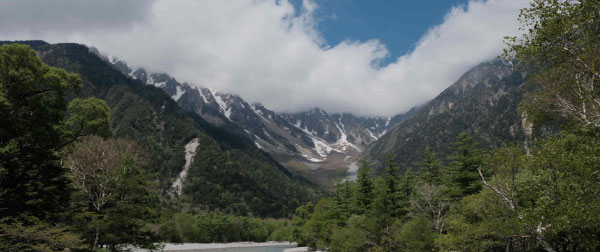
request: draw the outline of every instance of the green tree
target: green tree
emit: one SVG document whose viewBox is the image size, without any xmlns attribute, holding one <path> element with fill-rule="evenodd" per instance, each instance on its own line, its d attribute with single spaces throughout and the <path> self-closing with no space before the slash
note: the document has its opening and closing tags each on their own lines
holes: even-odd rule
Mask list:
<svg viewBox="0 0 600 252">
<path fill-rule="evenodd" d="M 334 193 L 334 201 L 340 215 L 338 219 L 342 222 L 345 222 L 351 215 L 356 213 L 355 205 L 353 201 L 354 197 L 354 192 L 353 183 L 347 180 L 343 182 L 336 184 L 336 189 Z"/>
<path fill-rule="evenodd" d="M 574 1 L 560 0 L 533 0 L 530 7 L 522 10 L 519 19 L 521 23 L 521 30 L 527 32 L 521 36 L 507 37 L 506 41 L 509 46 L 505 51 L 504 56 L 510 60 L 515 59 L 521 62 L 521 68 L 534 78 L 534 83 L 538 91 L 528 100 L 526 108 L 529 116 L 536 122 L 541 123 L 543 119 L 558 113 L 563 116 L 584 125 L 600 127 L 600 56 L 600 45 L 597 41 L 600 37 L 600 3 L 596 0 L 578 0 Z"/>
<path fill-rule="evenodd" d="M 433 153 L 428 145 L 423 152 L 423 157 L 422 161 L 417 164 L 417 168 L 418 167 L 421 174 L 421 178 L 427 183 L 432 184 L 439 185 L 441 182 L 440 170 L 442 169 L 442 165 L 441 161 L 436 156 L 434 152 Z"/>
<path fill-rule="evenodd" d="M 458 135 L 454 144 L 455 154 L 450 157 L 451 162 L 447 170 L 447 178 L 446 184 L 448 185 L 450 192 L 450 196 L 456 198 L 476 193 L 481 190 L 481 181 L 477 169 L 482 165 L 483 153 L 478 147 L 478 143 L 474 140 L 472 136 L 465 132 L 463 132 Z"/>
<path fill-rule="evenodd" d="M 367 217 L 360 215 L 354 215 L 348 220 L 348 224 L 346 227 L 340 228 L 334 232 L 331 243 L 328 249 L 334 252 L 359 251 L 368 251 L 368 248 L 372 246 L 369 240 L 370 235 L 368 230 L 365 226 L 368 221 Z"/>
<path fill-rule="evenodd" d="M 92 97 L 85 99 L 76 98 L 71 101 L 68 106 L 68 112 L 69 116 L 65 122 L 64 125 L 73 141 L 82 136 L 95 135 L 104 137 L 108 137 L 111 135 L 110 124 L 110 109 L 105 101 Z"/>
<path fill-rule="evenodd" d="M 66 166 L 69 168 L 74 187 L 78 190 L 74 195 L 75 201 L 74 223 L 84 235 L 86 241 L 90 248 L 100 248 L 106 245 L 113 250 L 117 250 L 119 244 L 132 244 L 144 247 L 152 247 L 153 234 L 144 228 L 148 221 L 152 220 L 154 204 L 153 196 L 147 185 L 149 178 L 141 166 L 145 159 L 144 154 L 138 146 L 132 142 L 124 140 L 104 139 L 97 137 L 86 137 L 72 145 L 72 151 L 65 159 Z"/>
<path fill-rule="evenodd" d="M 61 165 L 57 150 L 65 144 L 67 133 L 61 126 L 67 113 L 67 101 L 64 96 L 65 92 L 80 88 L 81 80 L 74 74 L 45 65 L 28 46 L 15 44 L 0 46 L 0 116 L 2 120 L 0 127 L 0 216 L 34 216 L 41 219 L 51 218 L 55 219 L 57 213 L 64 211 L 69 199 L 68 179 L 65 175 L 66 171 Z"/>
<path fill-rule="evenodd" d="M 405 252 L 414 251 L 437 251 L 435 240 L 437 236 L 435 232 L 431 228 L 431 222 L 423 217 L 416 217 L 401 225 L 396 225 L 401 227 L 394 233 L 395 242 L 400 249 L 399 251 L 407 251 Z"/>
<path fill-rule="evenodd" d="M 399 179 L 398 191 L 396 192 L 397 198 L 396 208 L 395 213 L 396 211 L 396 216 L 400 216 L 400 217 L 404 216 L 409 212 L 410 208 L 410 202 L 413 196 L 417 182 L 417 178 L 414 172 L 408 169 Z"/>
<path fill-rule="evenodd" d="M 313 248 L 322 249 L 328 247 L 331 241 L 334 231 L 338 229 L 338 222 L 337 217 L 339 216 L 337 212 L 333 201 L 328 198 L 323 198 L 318 202 L 314 208 L 314 212 L 305 224 L 303 228 L 308 238 L 308 245 Z"/>
<path fill-rule="evenodd" d="M 21 222 L 5 218 L 0 220 L 0 251 L 11 252 L 31 251 L 42 252 L 57 252 L 64 251 L 64 248 L 79 249 L 83 249 L 82 242 L 78 236 L 68 231 L 68 227 L 63 225 L 50 225 L 46 223 L 37 221 L 24 224 Z"/>
<path fill-rule="evenodd" d="M 367 160 L 361 160 L 357 176 L 357 191 L 355 197 L 357 211 L 359 214 L 363 214 L 367 212 L 370 208 L 372 202 L 374 198 L 374 186 L 372 176 L 373 171 Z"/>
</svg>

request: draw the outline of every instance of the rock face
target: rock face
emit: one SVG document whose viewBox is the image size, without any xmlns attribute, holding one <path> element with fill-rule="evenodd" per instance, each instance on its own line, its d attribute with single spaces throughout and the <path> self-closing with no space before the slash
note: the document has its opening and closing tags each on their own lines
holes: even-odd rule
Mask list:
<svg viewBox="0 0 600 252">
<path fill-rule="evenodd" d="M 185 110 L 193 112 L 212 124 L 244 135 L 253 141 L 256 146 L 269 154 L 286 167 L 322 185 L 331 185 L 332 179 L 344 177 L 348 168 L 363 155 L 373 159 L 379 168 L 384 154 L 391 153 L 404 169 L 414 167 L 414 162 L 420 159 L 422 152 L 427 145 L 441 157 L 451 154 L 451 144 L 460 132 L 465 131 L 475 135 L 485 148 L 505 143 L 526 141 L 527 133 L 523 128 L 522 119 L 517 112 L 523 93 L 524 75 L 514 71 L 511 62 L 492 61 L 483 63 L 466 72 L 462 77 L 431 101 L 419 107 L 393 117 L 360 117 L 349 114 L 329 114 L 319 108 L 297 113 L 277 113 L 257 103 L 249 104 L 238 96 L 186 83 L 182 83 L 165 73 L 148 73 L 143 69 L 132 70 L 123 62 L 113 57 L 104 57 L 117 69 L 133 78 L 162 89 Z"/>
<path fill-rule="evenodd" d="M 199 145 L 199 138 L 195 138 L 186 144 L 184 148 L 185 152 L 185 163 L 183 168 L 172 185 L 170 195 L 173 196 L 180 196 L 182 192 L 183 186 L 183 182 L 187 175 L 192 162 L 195 156 L 197 149 Z"/>
<path fill-rule="evenodd" d="M 527 140 L 528 131 L 524 130 L 522 117 L 518 114 L 518 108 L 523 98 L 524 91 L 522 86 L 524 82 L 524 75 L 519 72 L 515 72 L 510 62 L 493 61 L 480 64 L 466 73 L 457 81 L 434 99 L 424 105 L 410 118 L 401 123 L 366 148 L 365 153 L 371 158 L 380 162 L 384 154 L 391 153 L 404 169 L 414 168 L 414 163 L 422 158 L 423 151 L 427 145 L 442 158 L 452 153 L 452 143 L 458 134 L 464 131 L 474 135 L 484 148 L 496 146 L 504 143 L 523 142 Z"/>
<path fill-rule="evenodd" d="M 125 62 L 111 56 L 102 56 L 118 70 L 132 78 L 137 79 L 148 85 L 152 85 L 162 89 L 185 110 L 193 112 L 212 124 L 245 135 L 254 142 L 257 147 L 268 153 L 285 166 L 306 176 L 321 184 L 329 184 L 331 178 L 343 175 L 342 170 L 358 159 L 366 146 L 376 140 L 399 123 L 411 115 L 414 111 L 392 117 L 358 117 L 351 114 L 329 114 L 318 108 L 298 113 L 277 113 L 257 103 L 253 104 L 248 103 L 238 96 L 186 83 L 182 83 L 167 74 L 161 73 L 148 73 L 143 69 L 130 69 Z"/>
</svg>

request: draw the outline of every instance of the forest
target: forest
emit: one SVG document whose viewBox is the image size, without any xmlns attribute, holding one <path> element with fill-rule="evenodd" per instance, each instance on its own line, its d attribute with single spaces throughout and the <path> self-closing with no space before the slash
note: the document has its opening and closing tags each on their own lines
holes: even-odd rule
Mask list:
<svg viewBox="0 0 600 252">
<path fill-rule="evenodd" d="M 410 164 L 396 161 L 392 152 L 387 154 L 381 170 L 374 168 L 372 160 L 362 159 L 356 181 L 339 181 L 331 192 L 325 192 L 287 170 L 250 142 L 183 111 L 161 91 L 125 77 L 78 45 L 50 46 L 42 42 L 4 43 L 0 48 L 0 251 L 123 251 L 135 247 L 158 250 L 163 242 L 294 241 L 313 250 L 330 251 L 600 251 L 600 3 L 596 0 L 567 1 L 553 0 L 533 0 L 530 7 L 522 10 L 519 17 L 524 35 L 505 38 L 506 48 L 500 58 L 518 63 L 516 67 L 528 77 L 523 101 L 517 112 L 530 134 L 530 141 L 502 145 L 489 149 L 477 142 L 477 137 L 465 130 L 440 154 L 428 147 Z M 168 189 L 184 162 L 181 150 L 185 142 L 195 138 L 200 139 L 199 153 L 180 197 L 169 197 Z"/>
<path fill-rule="evenodd" d="M 533 139 L 531 144 L 509 144 L 485 150 L 466 131 L 460 134 L 450 148 L 453 154 L 440 158 L 427 147 L 419 160 L 411 167 L 398 167 L 389 154 L 382 174 L 375 175 L 367 160 L 362 162 L 356 182 L 339 183 L 332 196 L 323 198 L 315 204 L 310 203 L 298 208 L 293 220 L 295 240 L 314 249 L 333 251 L 600 251 L 600 94 L 598 89 L 600 73 L 600 5 L 598 1 L 547 1 L 537 0 L 521 12 L 520 19 L 525 36 L 506 38 L 507 48 L 502 56 L 508 60 L 518 60 L 520 70 L 528 73 L 526 98 L 519 111 L 526 121 L 524 126 L 531 128 Z"/>
</svg>

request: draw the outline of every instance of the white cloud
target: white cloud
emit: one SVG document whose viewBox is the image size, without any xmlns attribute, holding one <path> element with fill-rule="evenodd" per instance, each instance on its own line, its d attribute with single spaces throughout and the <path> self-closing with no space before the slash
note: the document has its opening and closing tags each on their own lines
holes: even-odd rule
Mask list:
<svg viewBox="0 0 600 252">
<path fill-rule="evenodd" d="M 308 0 L 304 0 L 303 10 L 295 16 L 294 7 L 286 1 L 259 0 L 247 1 L 185 1 L 157 0 L 147 8 L 132 6 L 131 12 L 145 11 L 147 15 L 137 14 L 131 18 L 122 20 L 118 26 L 113 23 L 82 22 L 86 26 L 48 24 L 42 29 L 31 23 L 35 16 L 28 15 L 31 20 L 26 22 L 18 17 L 25 8 L 14 8 L 17 2 L 0 3 L 0 17 L 0 39 L 44 39 L 53 42 L 71 41 L 92 45 L 103 51 L 122 58 L 132 65 L 169 73 L 180 80 L 237 94 L 251 102 L 260 102 L 272 110 L 289 112 L 319 107 L 331 112 L 350 112 L 362 115 L 390 115 L 403 112 L 434 97 L 460 77 L 466 70 L 483 61 L 492 59 L 501 52 L 503 36 L 516 34 L 518 30 L 517 14 L 519 9 L 527 6 L 527 0 L 503 0 L 471 1 L 465 6 L 459 6 L 450 10 L 443 23 L 427 31 L 413 50 L 385 67 L 379 67 L 377 62 L 387 55 L 387 48 L 378 39 L 364 42 L 348 41 L 329 46 L 318 33 L 312 11 L 319 6 Z M 13 23 L 20 24 L 18 29 L 9 29 Z M 85 0 L 73 4 L 89 4 Z M 101 19 L 99 14 L 95 14 L 94 19 Z M 112 18 L 112 14 L 106 14 L 106 18 Z"/>
</svg>

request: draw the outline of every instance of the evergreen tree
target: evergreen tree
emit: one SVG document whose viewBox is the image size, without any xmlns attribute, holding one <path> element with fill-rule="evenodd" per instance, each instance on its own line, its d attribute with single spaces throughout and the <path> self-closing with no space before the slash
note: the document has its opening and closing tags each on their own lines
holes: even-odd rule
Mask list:
<svg viewBox="0 0 600 252">
<path fill-rule="evenodd" d="M 340 215 L 339 218 L 342 223 L 346 221 L 351 215 L 356 213 L 355 207 L 353 201 L 353 194 L 351 182 L 347 180 L 346 181 L 336 184 L 336 188 L 334 197 L 335 201 L 336 208 L 337 208 Z"/>
<path fill-rule="evenodd" d="M 414 192 L 417 179 L 414 172 L 408 170 L 399 178 L 399 184 L 397 193 L 397 197 L 396 216 L 405 216 L 409 212 L 410 208 L 410 201 L 412 197 Z"/>
<path fill-rule="evenodd" d="M 421 177 L 426 183 L 435 185 L 439 185 L 441 182 L 440 170 L 442 169 L 442 164 L 440 160 L 436 156 L 434 152 L 432 152 L 429 146 L 426 146 L 423 154 L 423 158 L 421 162 L 417 164 Z"/>
<path fill-rule="evenodd" d="M 465 132 L 461 132 L 458 136 L 454 144 L 455 154 L 450 157 L 451 162 L 448 168 L 446 176 L 446 182 L 449 188 L 449 192 L 451 197 L 455 198 L 473 194 L 480 191 L 482 185 L 477 170 L 482 164 L 483 152 L 477 147 L 478 143 L 474 140 L 472 136 Z"/>
<path fill-rule="evenodd" d="M 374 187 L 372 177 L 372 169 L 368 162 L 364 159 L 360 161 L 360 165 L 357 176 L 357 190 L 355 198 L 357 213 L 362 214 L 366 213 L 370 208 L 372 202 L 374 198 Z"/>
<path fill-rule="evenodd" d="M 33 50 L 24 45 L 15 44 L 0 46 L 0 116 L 2 120 L 0 127 L 0 216 L 33 216 L 43 219 L 63 211 L 68 204 L 69 197 L 68 180 L 65 175 L 66 170 L 61 166 L 57 150 L 64 142 L 65 133 L 60 126 L 66 114 L 67 102 L 63 93 L 80 87 L 81 81 L 77 76 L 60 69 L 50 67 L 42 63 Z"/>
<path fill-rule="evenodd" d="M 394 162 L 391 155 L 386 155 L 385 160 L 386 160 L 385 173 L 378 181 L 376 188 L 375 210 L 376 212 L 377 218 L 379 218 L 381 223 L 388 225 L 390 222 L 391 218 L 399 216 L 403 213 L 402 207 L 400 187 L 401 185 L 399 179 L 398 168 Z"/>
</svg>

